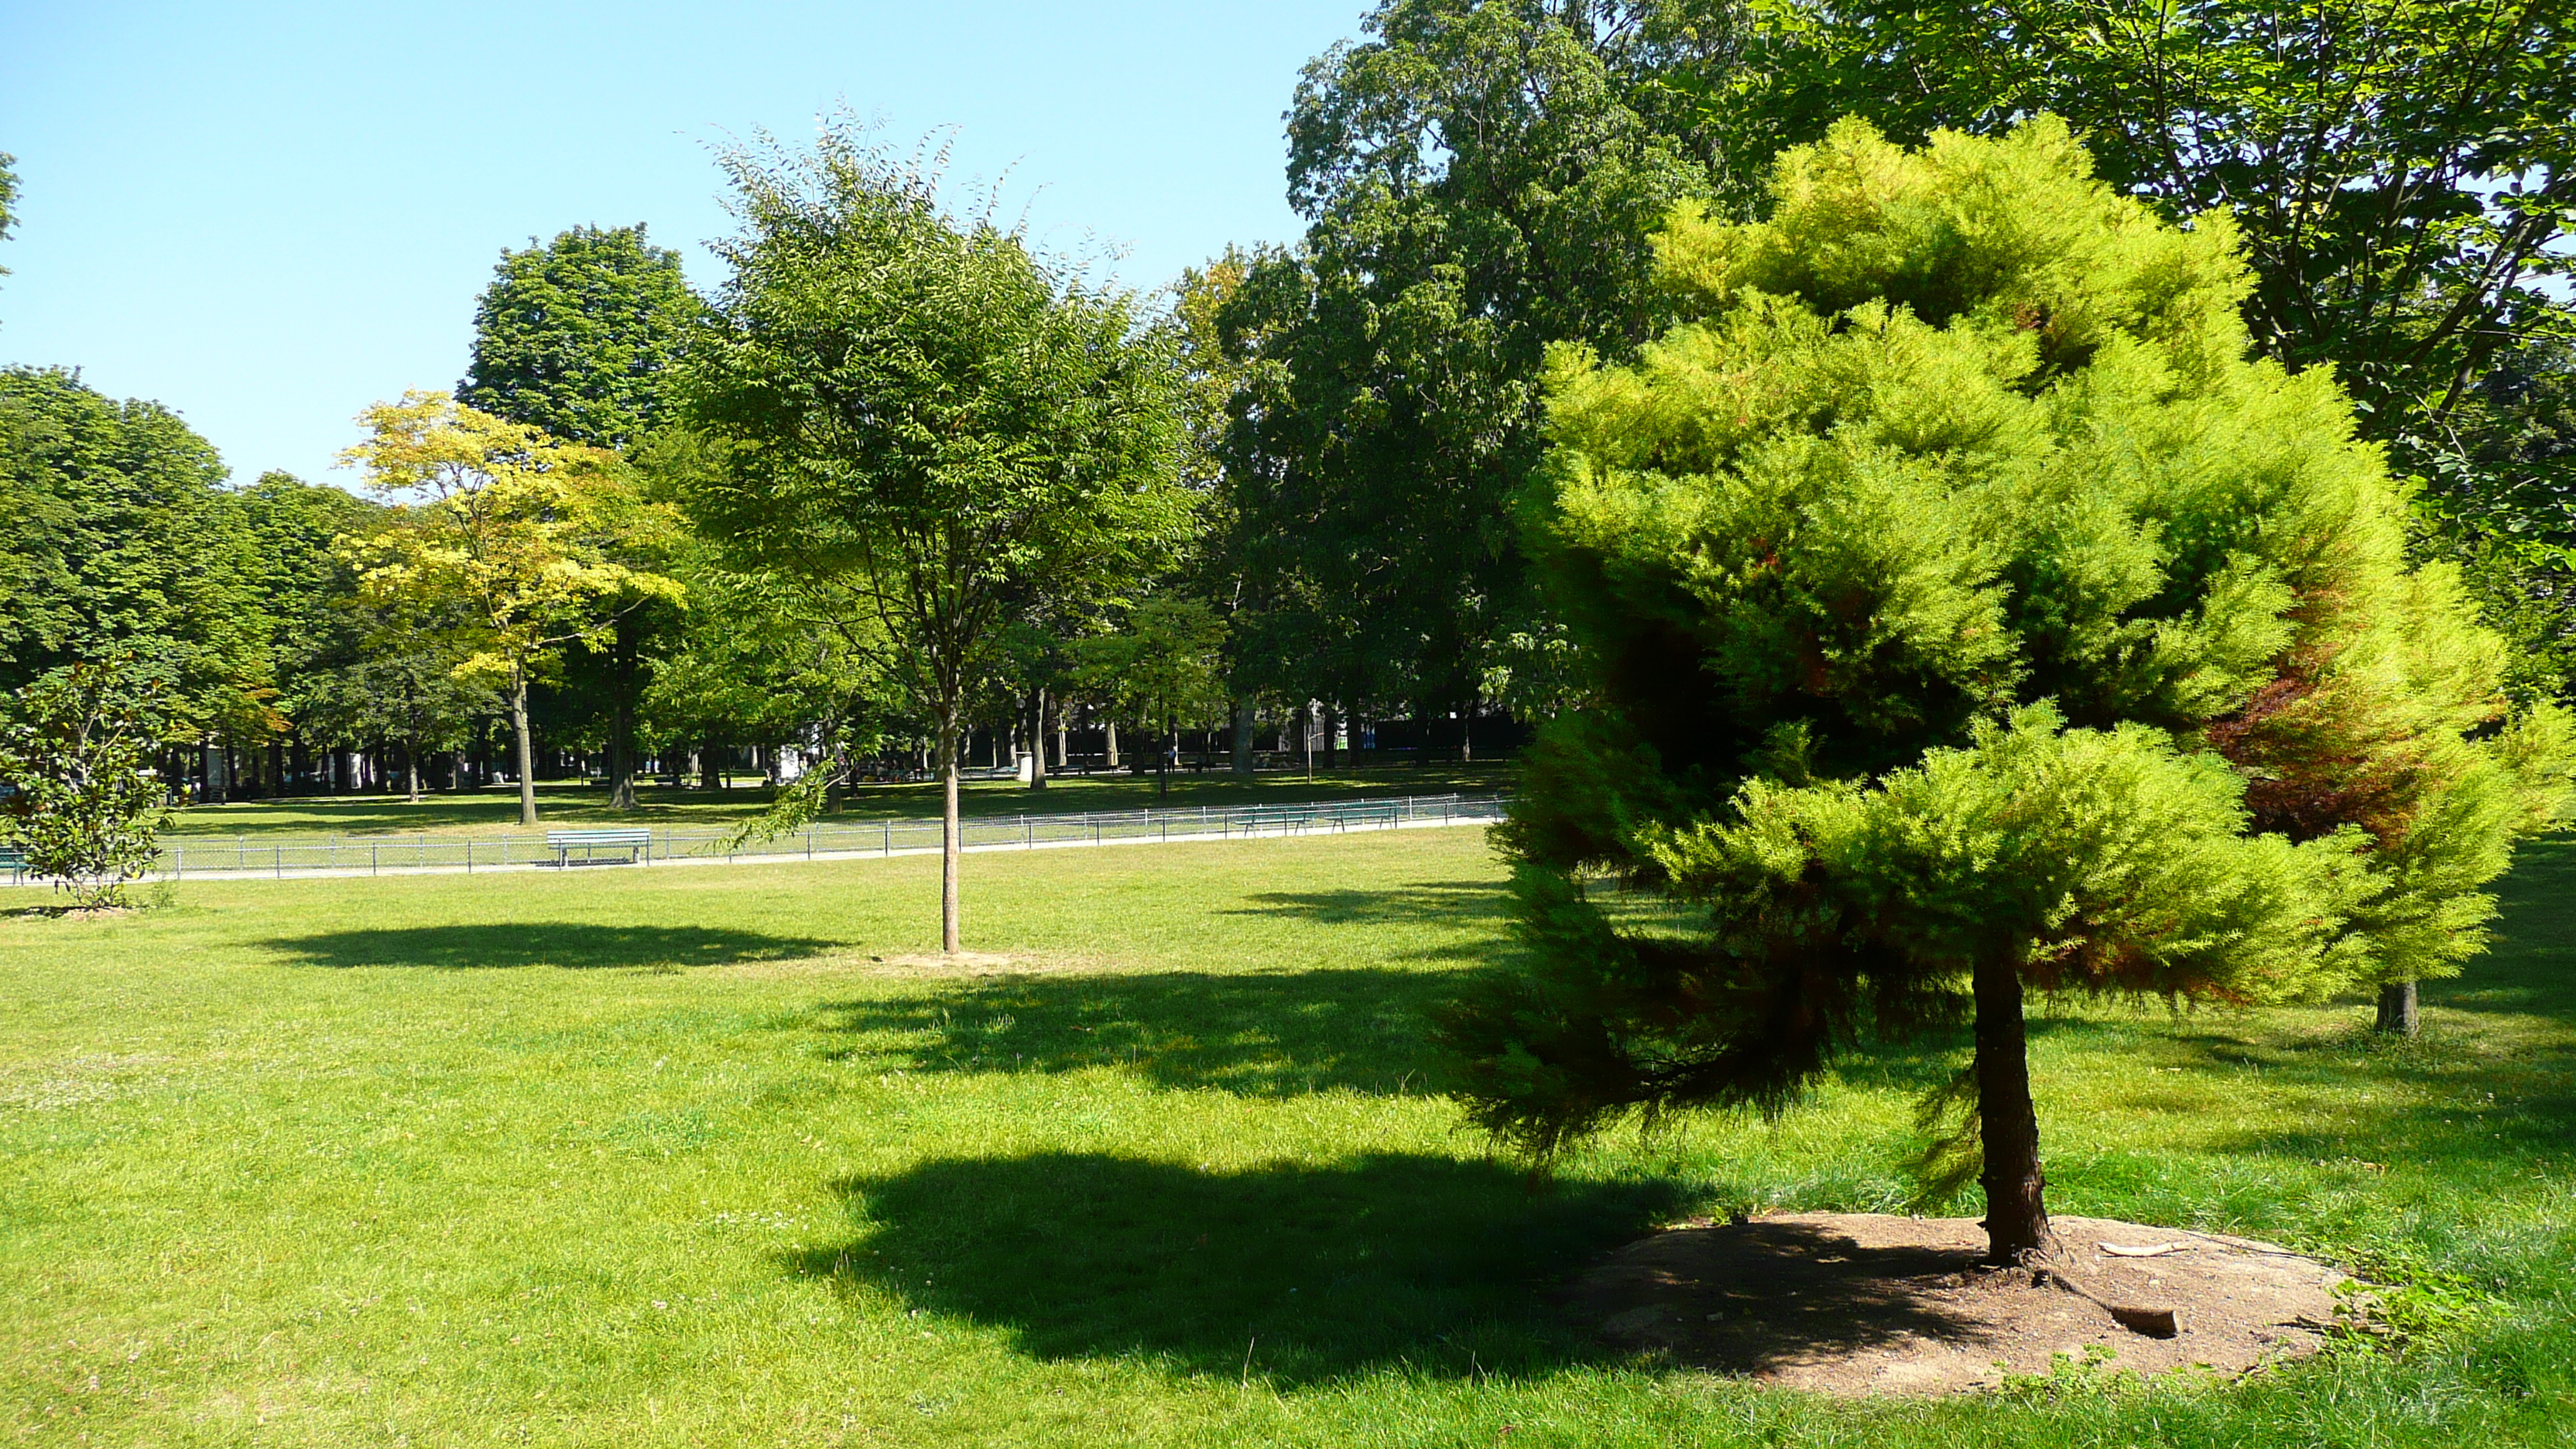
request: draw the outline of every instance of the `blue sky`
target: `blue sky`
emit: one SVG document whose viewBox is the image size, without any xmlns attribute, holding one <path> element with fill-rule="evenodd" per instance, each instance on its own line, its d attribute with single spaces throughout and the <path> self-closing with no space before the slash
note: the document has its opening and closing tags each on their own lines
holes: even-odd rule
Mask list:
<svg viewBox="0 0 2576 1449">
<path fill-rule="evenodd" d="M 941 4 L 518 4 L 230 6 L 0 1 L 0 149 L 19 157 L 21 221 L 0 255 L 0 362 L 77 365 L 94 387 L 171 405 L 220 448 L 239 482 L 278 466 L 317 481 L 353 482 L 329 467 L 360 407 L 411 386 L 450 387 L 464 369 L 473 301 L 502 249 L 579 224 L 646 223 L 655 242 L 679 248 L 701 287 L 716 279 L 702 242 L 729 228 L 708 147 L 763 126 L 792 139 L 842 103 L 902 139 L 955 125 L 958 178 L 989 178 L 1005 170 L 1041 241 L 1073 250 L 1093 239 L 1130 248 L 1120 279 L 1150 288 L 1234 241 L 1288 240 L 1299 230 L 1283 199 L 1281 117 L 1302 64 L 1356 28 L 1366 0 L 1270 0 L 1249 4 L 971 0 Z"/>
</svg>

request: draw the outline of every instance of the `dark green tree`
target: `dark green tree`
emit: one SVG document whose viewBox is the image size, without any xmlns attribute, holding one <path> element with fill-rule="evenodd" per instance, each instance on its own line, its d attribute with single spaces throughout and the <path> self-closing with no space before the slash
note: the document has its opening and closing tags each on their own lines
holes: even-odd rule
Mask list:
<svg viewBox="0 0 2576 1449">
<path fill-rule="evenodd" d="M 2570 727 L 2555 705 L 2513 713 L 2500 687 L 2503 642 L 2475 623 L 2451 566 L 2406 567 L 2401 499 L 2328 374 L 2250 361 L 2239 306 L 2251 283 L 2223 212 L 2182 231 L 2096 180 L 2062 124 L 2044 117 L 1995 140 L 1945 132 L 1908 154 L 1856 121 L 1781 159 L 1767 223 L 1729 226 L 1685 211 L 1658 239 L 1664 285 L 1693 316 L 1624 368 L 1564 347 L 1552 363 L 1549 468 L 1523 499 L 1530 540 L 1587 671 L 1588 706 L 1559 720 L 1528 762 L 1508 827 L 1528 966 L 1445 1018 L 1476 1120 L 1540 1152 L 1631 1113 L 1709 1106 L 1781 1110 L 1843 1051 L 1966 1021 L 1975 1045 L 1954 1094 L 1970 1110 L 1932 1162 L 1938 1181 L 1982 1180 L 1995 1258 L 2045 1251 L 2050 1239 L 2022 1029 L 2025 993 L 2072 991 L 2247 1004 L 2451 971 L 2476 950 L 2514 840 L 2554 819 L 2566 796 Z M 1605 901 L 1588 886 L 1608 874 L 1644 893 Z"/>
<path fill-rule="evenodd" d="M 0 689 L 14 690 L 70 664 L 119 657 L 160 683 L 169 727 L 186 736 L 213 734 L 263 739 L 282 723 L 266 702 L 275 687 L 269 649 L 274 628 L 255 537 L 216 450 L 174 413 L 152 402 L 109 400 L 66 369 L 0 368 L 0 516 L 8 520 L 0 555 Z"/>
<path fill-rule="evenodd" d="M 648 244 L 643 225 L 615 228 L 577 227 L 522 251 L 505 251 L 476 307 L 474 343 L 467 376 L 456 389 L 460 401 L 494 415 L 540 428 L 558 439 L 601 448 L 625 449 L 667 421 L 672 371 L 702 306 L 685 281 L 678 252 Z"/>
<path fill-rule="evenodd" d="M 1256 258 L 1218 319 L 1249 368 L 1229 460 L 1240 556 L 1252 582 L 1235 635 L 1247 682 L 1288 697 L 1463 704 L 1478 693 L 1498 642 L 1532 627 L 1533 603 L 1505 503 L 1541 456 L 1539 370 L 1546 344 L 1570 338 L 1622 356 L 1653 334 L 1659 314 L 1647 237 L 1674 201 L 1713 192 L 1708 149 L 1664 120 L 1690 121 L 1654 83 L 1661 68 L 1709 46 L 1659 4 L 1579 4 L 1534 0 L 1387 0 L 1365 21 L 1369 39 L 1332 50 L 1308 66 L 1289 114 L 1289 198 L 1310 224 L 1298 248 Z"/>
<path fill-rule="evenodd" d="M 648 244 L 643 225 L 615 228 L 578 227 L 522 251 L 506 252 L 476 308 L 476 334 L 471 365 L 457 396 L 471 406 L 572 442 L 633 453 L 649 474 L 655 437 L 673 421 L 674 368 L 704 307 L 687 285 L 677 252 Z M 610 808 L 634 809 L 635 732 L 649 659 L 680 624 L 677 608 L 650 599 L 626 598 L 603 603 L 615 619 L 606 646 L 568 662 L 570 692 L 559 703 L 590 698 L 604 714 Z M 660 535 L 650 530 L 633 541 L 647 550 L 625 561 L 652 572 L 666 561 L 649 555 Z"/>
<path fill-rule="evenodd" d="M 957 754 L 965 707 L 992 667 L 996 637 L 1034 588 L 1063 600 L 1115 591 L 1166 566 L 1189 528 L 1190 497 L 1174 480 L 1179 427 L 1169 340 L 1144 325 L 1130 296 L 1096 289 L 1031 253 L 1021 235 L 983 216 L 953 217 L 941 205 L 936 172 L 893 156 L 845 126 L 833 126 L 811 153 L 735 152 L 727 158 L 744 230 L 719 246 L 731 269 L 711 326 L 690 352 L 690 421 L 722 445 L 722 466 L 686 500 L 700 528 L 725 545 L 739 568 L 783 580 L 804 594 L 808 616 L 832 622 L 856 647 L 881 642 L 889 672 L 933 731 L 944 785 L 943 949 L 959 950 Z"/>
</svg>

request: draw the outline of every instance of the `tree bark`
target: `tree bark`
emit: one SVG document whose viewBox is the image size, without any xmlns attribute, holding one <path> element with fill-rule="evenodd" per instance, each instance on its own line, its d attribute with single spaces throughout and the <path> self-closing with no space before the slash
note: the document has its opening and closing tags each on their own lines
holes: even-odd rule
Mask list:
<svg viewBox="0 0 2576 1449">
<path fill-rule="evenodd" d="M 520 802 L 520 825 L 531 828 L 539 823 L 533 781 L 533 759 L 529 728 L 527 703 L 528 685 L 524 669 L 514 665 L 511 671 L 510 708 Z"/>
<path fill-rule="evenodd" d="M 1978 964 L 1974 973 L 1974 1060 L 1983 1162 L 1982 1182 L 1986 1196 L 1990 1262 L 2009 1266 L 2047 1255 L 2055 1248 L 2044 1203 L 2045 1176 L 2038 1155 L 2038 1131 L 2029 1083 L 2022 985 L 2015 962 L 1999 955 Z"/>
<path fill-rule="evenodd" d="M 961 837 L 957 723 L 953 707 L 942 712 L 939 767 L 943 785 L 942 898 L 942 953 L 953 956 L 961 951 L 961 932 L 959 878 Z"/>
<path fill-rule="evenodd" d="M 617 623 L 612 656 L 613 704 L 607 755 L 608 785 L 608 809 L 629 812 L 638 808 L 634 777 L 637 762 L 634 749 L 636 656 L 637 649 L 632 622 L 621 615 Z"/>
<path fill-rule="evenodd" d="M 1253 701 L 1247 696 L 1238 696 L 1233 705 L 1230 747 L 1232 772 L 1238 776 L 1248 777 L 1255 773 L 1252 739 L 1254 724 Z"/>
<path fill-rule="evenodd" d="M 422 791 L 421 766 L 418 744 L 413 741 L 405 741 L 405 758 L 408 787 L 408 802 L 414 804 L 420 803 Z"/>
<path fill-rule="evenodd" d="M 2404 1038 L 2415 1038 L 2420 1031 L 2418 982 L 2411 980 L 2383 984 L 2378 998 L 2375 1031 Z"/>
<path fill-rule="evenodd" d="M 1048 692 L 1042 686 L 1032 692 L 1031 745 L 1032 764 L 1029 788 L 1035 792 L 1047 789 L 1048 769 L 1047 728 Z"/>
<path fill-rule="evenodd" d="M 725 765 L 717 745 L 710 741 L 702 743 L 697 755 L 700 762 L 700 788 L 715 791 L 725 788 Z"/>
<path fill-rule="evenodd" d="M 1107 770 L 1113 773 L 1120 769 L 1120 762 L 1117 733 L 1114 717 L 1104 716 L 1103 721 Z"/>
</svg>

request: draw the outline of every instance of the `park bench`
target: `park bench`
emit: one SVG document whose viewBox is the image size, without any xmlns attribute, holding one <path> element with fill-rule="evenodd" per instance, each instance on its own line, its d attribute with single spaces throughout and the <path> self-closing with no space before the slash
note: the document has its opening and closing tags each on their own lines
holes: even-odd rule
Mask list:
<svg viewBox="0 0 2576 1449">
<path fill-rule="evenodd" d="M 638 828 L 612 828 L 591 830 L 549 831 L 546 838 L 547 848 L 555 854 L 557 866 L 603 863 L 600 851 L 622 851 L 619 863 L 634 863 L 639 852 L 649 851 L 650 830 Z M 581 851 L 581 861 L 571 859 L 574 851 Z"/>
</svg>

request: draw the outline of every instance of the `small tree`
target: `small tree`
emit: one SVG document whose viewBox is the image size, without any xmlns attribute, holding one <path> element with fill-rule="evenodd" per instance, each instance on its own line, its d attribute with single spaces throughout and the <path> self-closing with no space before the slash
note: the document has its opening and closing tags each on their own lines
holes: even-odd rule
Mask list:
<svg viewBox="0 0 2576 1449">
<path fill-rule="evenodd" d="M 943 789 L 942 949 L 959 951 L 957 755 L 965 708 L 1015 601 L 1041 586 L 1053 599 L 1080 600 L 1151 572 L 1184 532 L 1190 500 L 1172 481 L 1177 433 L 1168 340 L 1142 327 L 1131 297 L 1094 288 L 1032 255 L 1018 232 L 942 211 L 935 171 L 900 161 L 842 128 L 829 128 L 809 157 L 735 152 L 727 158 L 745 230 L 718 248 L 732 267 L 711 331 L 690 352 L 692 418 L 731 449 L 719 473 L 693 490 L 690 511 L 746 565 L 798 583 L 816 616 L 835 620 L 855 646 L 883 641 L 889 666 L 933 729 Z"/>
<path fill-rule="evenodd" d="M 529 683 L 565 644 L 602 647 L 614 627 L 609 601 L 629 607 L 653 598 L 677 598 L 679 586 L 660 574 L 618 562 L 610 551 L 621 520 L 642 507 L 622 481 L 613 455 L 559 443 L 540 431 L 459 405 L 444 393 L 412 391 L 397 403 L 378 403 L 359 417 L 371 436 L 343 454 L 343 461 L 365 467 L 370 486 L 391 501 L 427 496 L 389 511 L 378 531 L 346 545 L 360 572 L 361 595 L 423 616 L 455 618 L 461 677 L 500 684 L 513 728 L 523 827 L 537 824 L 527 706 Z"/>
<path fill-rule="evenodd" d="M 1968 1021 L 1974 1053 L 1943 1101 L 1969 1109 L 1927 1160 L 1935 1188 L 1981 1179 L 1996 1260 L 2047 1251 L 2050 1240 L 2022 1025 L 2025 992 L 2127 993 L 2237 1005 L 2448 972 L 2475 951 L 2513 840 L 2551 818 L 2565 797 L 2569 729 L 2555 708 L 2511 715 L 2498 689 L 2501 643 L 2473 623 L 2451 571 L 2405 567 L 2401 501 L 2329 375 L 2250 363 L 2237 305 L 2249 284 L 2223 215 L 2180 231 L 2097 183 L 2062 125 L 2044 117 L 1997 141 L 1944 133 L 1906 153 L 1855 122 L 1779 161 L 1768 223 L 1726 227 L 1685 211 L 1657 239 L 1665 287 L 1694 315 L 1625 369 L 1564 350 L 1551 363 L 1551 462 L 1527 507 L 1529 535 L 1586 674 L 1586 698 L 1532 752 L 1507 830 L 1530 965 L 1445 1018 L 1477 1120 L 1541 1153 L 1625 1115 L 1704 1105 L 1779 1111 L 1846 1049 Z M 1608 872 L 1662 900 L 1663 911 L 1593 899 L 1586 882 Z"/>
<path fill-rule="evenodd" d="M 9 719 L 0 722 L 0 781 L 15 789 L 0 805 L 0 841 L 17 849 L 34 875 L 51 879 L 83 908 L 121 906 L 126 883 L 147 871 L 157 856 L 157 835 L 166 819 L 166 791 L 146 763 L 159 743 L 148 713 L 115 669 L 84 662 L 49 675 L 15 692 Z"/>
</svg>

